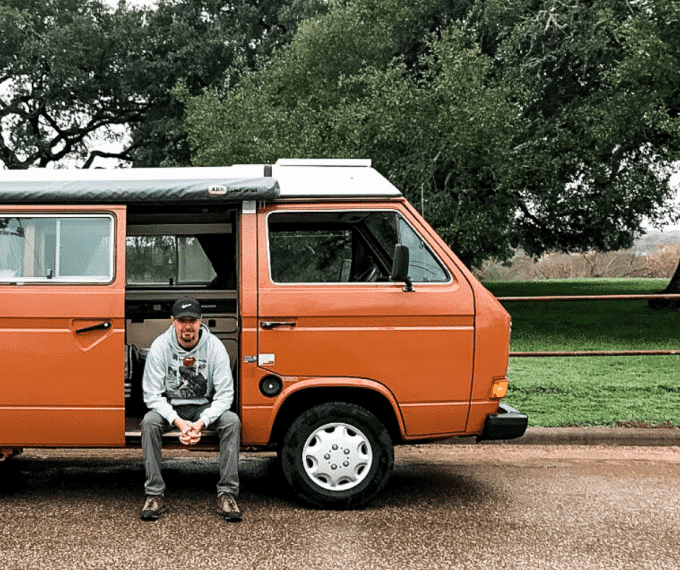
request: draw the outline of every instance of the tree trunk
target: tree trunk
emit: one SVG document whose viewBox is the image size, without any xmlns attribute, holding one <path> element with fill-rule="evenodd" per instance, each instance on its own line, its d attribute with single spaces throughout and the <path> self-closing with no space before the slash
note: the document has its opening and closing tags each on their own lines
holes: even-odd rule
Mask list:
<svg viewBox="0 0 680 570">
<path fill-rule="evenodd" d="M 650 299 L 648 302 L 649 307 L 653 309 L 677 309 L 679 301 L 676 299 Z M 665 293 L 676 294 L 680 293 L 680 261 L 666 288 L 658 293 Z"/>
</svg>

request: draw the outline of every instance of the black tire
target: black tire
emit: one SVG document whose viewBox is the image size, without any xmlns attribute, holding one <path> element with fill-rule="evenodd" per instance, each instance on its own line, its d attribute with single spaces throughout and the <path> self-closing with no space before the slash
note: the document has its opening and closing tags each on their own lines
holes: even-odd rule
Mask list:
<svg viewBox="0 0 680 570">
<path fill-rule="evenodd" d="M 296 495 L 304 502 L 315 507 L 337 509 L 352 509 L 362 507 L 374 498 L 387 483 L 394 464 L 394 453 L 391 438 L 385 426 L 369 411 L 359 406 L 343 402 L 332 402 L 311 407 L 295 419 L 285 434 L 279 454 L 282 469 L 286 480 Z"/>
</svg>

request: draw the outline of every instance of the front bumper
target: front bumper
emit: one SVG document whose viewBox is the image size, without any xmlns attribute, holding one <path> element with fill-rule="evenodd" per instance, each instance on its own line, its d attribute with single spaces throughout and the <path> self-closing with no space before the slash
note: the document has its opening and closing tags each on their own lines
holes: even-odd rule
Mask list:
<svg viewBox="0 0 680 570">
<path fill-rule="evenodd" d="M 520 411 L 504 403 L 500 403 L 498 413 L 488 415 L 487 417 L 482 435 L 478 436 L 477 441 L 494 440 L 505 440 L 518 438 L 524 435 L 528 424 L 528 416 L 519 412 Z"/>
</svg>

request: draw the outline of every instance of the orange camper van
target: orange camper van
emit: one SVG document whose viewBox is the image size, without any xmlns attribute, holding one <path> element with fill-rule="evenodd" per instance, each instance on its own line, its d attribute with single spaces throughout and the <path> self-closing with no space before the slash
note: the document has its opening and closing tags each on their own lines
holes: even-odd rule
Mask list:
<svg viewBox="0 0 680 570">
<path fill-rule="evenodd" d="M 393 467 L 393 445 L 468 436 L 481 440 L 521 438 L 527 426 L 527 416 L 501 402 L 507 390 L 510 317 L 494 297 L 482 286 L 397 189 L 364 160 L 279 160 L 275 165 L 238 165 L 221 168 L 4 171 L 0 185 L 0 380 L 0 453 L 8 457 L 26 447 L 119 447 L 140 445 L 139 422 L 145 411 L 140 391 L 145 354 L 153 339 L 167 328 L 173 301 L 188 295 L 201 301 L 205 322 L 223 342 L 231 359 L 236 387 L 234 408 L 242 420 L 242 447 L 277 450 L 286 482 L 304 502 L 329 509 L 363 506 L 383 488 Z"/>
</svg>

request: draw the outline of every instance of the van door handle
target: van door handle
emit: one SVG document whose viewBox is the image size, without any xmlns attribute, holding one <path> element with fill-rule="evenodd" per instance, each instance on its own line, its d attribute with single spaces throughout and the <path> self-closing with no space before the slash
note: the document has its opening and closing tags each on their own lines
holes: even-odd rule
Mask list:
<svg viewBox="0 0 680 570">
<path fill-rule="evenodd" d="M 75 331 L 76 334 L 81 333 L 100 330 L 107 330 L 111 328 L 111 323 L 112 322 L 107 322 L 109 321 L 82 328 Z"/>
<path fill-rule="evenodd" d="M 296 322 L 290 321 L 264 321 L 260 323 L 261 328 L 269 330 L 276 327 L 283 326 L 287 326 L 292 327 L 296 326 Z"/>
</svg>

